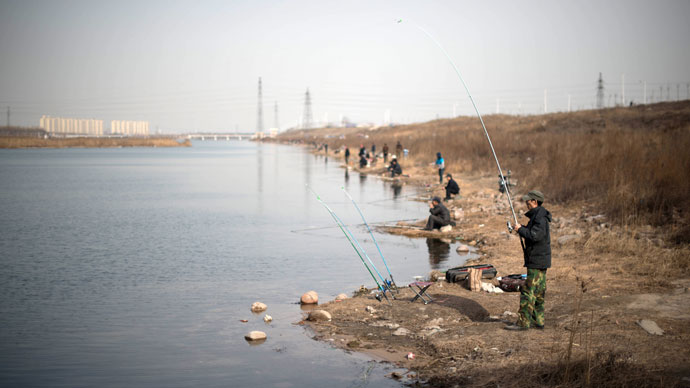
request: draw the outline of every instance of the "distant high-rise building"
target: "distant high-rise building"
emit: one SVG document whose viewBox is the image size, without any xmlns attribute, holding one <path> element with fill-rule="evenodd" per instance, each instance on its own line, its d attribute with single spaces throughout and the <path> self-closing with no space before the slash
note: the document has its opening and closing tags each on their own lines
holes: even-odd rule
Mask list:
<svg viewBox="0 0 690 388">
<path fill-rule="evenodd" d="M 263 117 L 262 94 L 262 82 L 261 77 L 259 77 L 258 86 L 258 93 L 257 116 L 257 125 L 256 132 L 263 132 Z"/>
<path fill-rule="evenodd" d="M 115 135 L 134 136 L 149 136 L 149 121 L 134 121 L 116 120 L 112 120 L 111 123 L 111 129 L 110 133 Z"/>
<path fill-rule="evenodd" d="M 305 94 L 305 102 L 303 114 L 302 127 L 303 128 L 307 129 L 312 127 L 312 117 L 311 100 L 310 95 L 308 87 Z"/>
<path fill-rule="evenodd" d="M 43 115 L 40 120 L 40 127 L 50 134 L 57 135 L 74 135 L 97 136 L 103 136 L 103 120 L 89 119 L 82 119 L 68 118 L 54 117 Z"/>
</svg>

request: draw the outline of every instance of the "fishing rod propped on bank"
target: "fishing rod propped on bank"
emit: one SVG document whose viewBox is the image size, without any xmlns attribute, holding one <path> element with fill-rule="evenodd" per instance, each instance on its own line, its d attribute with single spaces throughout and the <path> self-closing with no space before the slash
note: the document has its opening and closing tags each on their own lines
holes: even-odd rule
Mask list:
<svg viewBox="0 0 690 388">
<path fill-rule="evenodd" d="M 306 187 L 315 195 L 317 199 L 326 209 L 332 217 L 341 231 L 343 232 L 353 248 L 377 285 L 377 286 L 381 293 L 376 295 L 376 299 L 380 301 L 382 297 L 386 299 L 389 304 L 391 304 L 391 302 L 386 294 L 386 290 L 391 292 L 391 297 L 395 298 L 390 287 L 390 283 L 385 280 L 359 243 L 349 229 L 335 213 L 321 198 L 307 183 Z M 371 270 L 372 267 L 382 281 L 380 283 L 379 281 Z M 364 259 L 365 256 L 371 265 L 371 269 Z"/>
<path fill-rule="evenodd" d="M 386 260 L 376 239 L 370 226 L 366 220 L 361 210 L 353 198 L 345 188 L 341 187 L 343 191 L 351 201 L 359 213 L 364 223 L 376 246 L 380 256 L 385 266 L 389 276 L 390 280 L 386 280 L 390 289 L 397 289 L 393 276 L 389 268 Z"/>
</svg>

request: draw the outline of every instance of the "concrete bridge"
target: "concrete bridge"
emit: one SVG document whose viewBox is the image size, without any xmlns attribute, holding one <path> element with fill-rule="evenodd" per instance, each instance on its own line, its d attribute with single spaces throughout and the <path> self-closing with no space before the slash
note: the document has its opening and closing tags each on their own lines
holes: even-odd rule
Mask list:
<svg viewBox="0 0 690 388">
<path fill-rule="evenodd" d="M 254 133 L 189 133 L 191 134 L 182 135 L 186 138 L 191 140 L 214 141 L 245 140 L 252 138 L 254 135 Z"/>
</svg>

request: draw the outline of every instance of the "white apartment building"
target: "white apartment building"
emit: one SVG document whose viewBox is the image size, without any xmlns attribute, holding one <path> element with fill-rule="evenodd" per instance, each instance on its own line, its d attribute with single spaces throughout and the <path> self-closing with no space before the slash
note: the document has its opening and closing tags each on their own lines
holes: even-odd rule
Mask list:
<svg viewBox="0 0 690 388">
<path fill-rule="evenodd" d="M 149 136 L 149 121 L 134 121 L 116 120 L 112 120 L 111 123 L 111 134 L 123 135 L 128 136 Z"/>
<path fill-rule="evenodd" d="M 43 115 L 40 120 L 40 127 L 50 134 L 73 135 L 102 136 L 103 134 L 103 120 L 89 119 L 80 119 L 70 118 L 52 117 L 45 115 Z"/>
</svg>

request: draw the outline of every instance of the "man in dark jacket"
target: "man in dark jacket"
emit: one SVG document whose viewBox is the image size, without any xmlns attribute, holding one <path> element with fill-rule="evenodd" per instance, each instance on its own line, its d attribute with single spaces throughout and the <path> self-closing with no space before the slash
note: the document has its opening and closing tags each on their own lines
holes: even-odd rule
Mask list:
<svg viewBox="0 0 690 388">
<path fill-rule="evenodd" d="M 541 206 L 545 196 L 540 192 L 535 190 L 522 197 L 529 211 L 525 214 L 529 219 L 527 226 L 517 225 L 517 232 L 524 241 L 524 265 L 527 269 L 527 278 L 525 284 L 520 290 L 520 306 L 517 324 L 505 326 L 509 330 L 526 330 L 530 328 L 544 329 L 544 300 L 546 288 L 546 270 L 551 267 L 550 224 L 552 218 L 550 212 Z"/>
<path fill-rule="evenodd" d="M 431 214 L 428 219 L 428 221 L 424 230 L 429 230 L 438 229 L 451 223 L 450 214 L 447 208 L 441 203 L 441 199 L 438 197 L 434 197 L 429 205 Z"/>
<path fill-rule="evenodd" d="M 393 158 L 395 159 L 392 159 L 388 169 L 391 173 L 391 177 L 395 177 L 401 175 L 402 175 L 402 169 L 401 167 L 397 161 L 397 159 Z"/>
<path fill-rule="evenodd" d="M 445 199 L 446 201 L 452 199 L 451 194 L 455 195 L 459 194 L 460 190 L 458 185 L 456 181 L 454 180 L 453 179 L 451 174 L 446 174 L 447 181 L 447 185 L 445 187 L 446 194 Z"/>
</svg>

